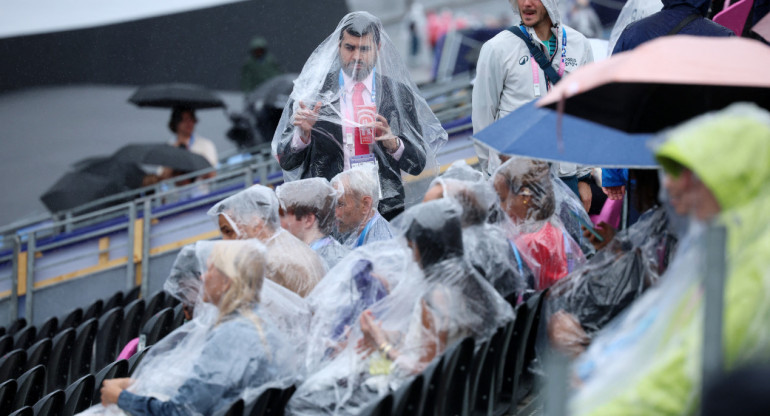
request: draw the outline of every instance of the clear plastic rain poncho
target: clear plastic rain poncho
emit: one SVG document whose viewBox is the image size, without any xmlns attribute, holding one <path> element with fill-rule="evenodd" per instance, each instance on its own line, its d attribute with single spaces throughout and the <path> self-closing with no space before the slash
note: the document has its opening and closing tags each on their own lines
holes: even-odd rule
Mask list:
<svg viewBox="0 0 770 416">
<path fill-rule="evenodd" d="M 697 408 L 702 384 L 702 363 L 704 296 L 703 291 L 709 259 L 720 254 L 708 252 L 705 232 L 707 227 L 719 225 L 726 228 L 723 331 L 722 335 L 725 371 L 767 358 L 770 347 L 770 191 L 766 184 L 770 179 L 770 114 L 752 105 L 736 104 L 716 113 L 700 116 L 663 135 L 668 139 L 656 151 L 656 157 L 669 175 L 666 187 L 678 212 L 689 212 L 694 218 L 687 234 L 681 241 L 674 259 L 657 286 L 650 289 L 625 312 L 605 327 L 575 364 L 575 374 L 579 380 L 578 387 L 570 403 L 571 415 L 656 415 L 693 414 Z"/>
<path fill-rule="evenodd" d="M 194 308 L 197 303 L 201 301 L 200 296 L 202 296 L 202 282 L 201 277 L 207 268 L 207 262 L 213 246 L 213 242 L 207 241 L 198 241 L 196 243 L 184 246 L 179 252 L 171 269 L 169 276 L 164 284 L 164 291 L 180 301 L 187 307 Z"/>
<path fill-rule="evenodd" d="M 151 348 L 133 375 L 133 383 L 120 395 L 119 406 L 95 406 L 84 413 L 93 414 L 209 415 L 238 398 L 251 399 L 268 387 L 287 387 L 294 382 L 297 366 L 288 341 L 260 308 L 260 294 L 265 268 L 265 246 L 255 240 L 214 242 L 208 262 L 209 266 L 203 277 L 204 284 L 202 300 L 196 308 L 194 319 L 166 336 Z"/>
<path fill-rule="evenodd" d="M 379 211 L 388 218 L 391 211 L 403 208 L 405 197 L 402 175 L 438 174 L 435 152 L 447 141 L 448 136 L 413 82 L 398 50 L 383 29 L 379 19 L 366 12 L 354 12 L 344 16 L 333 33 L 320 44 L 307 60 L 300 75 L 294 82 L 294 87 L 273 138 L 272 149 L 284 171 L 284 179 L 288 181 L 311 177 L 324 177 L 329 180 L 352 165 L 377 163 L 382 196 Z M 418 200 L 425 191 L 417 186 L 410 186 L 411 200 Z"/>
<path fill-rule="evenodd" d="M 521 294 L 527 289 L 528 277 L 523 268 L 519 268 L 516 252 L 506 236 L 505 228 L 498 224 L 488 222 L 490 214 L 499 204 L 498 197 L 490 183 L 483 177 L 470 181 L 447 178 L 446 173 L 432 182 L 425 199 L 448 198 L 457 202 L 462 208 L 463 241 L 466 257 L 483 278 L 489 282 L 504 298 L 514 293 Z M 461 171 L 456 169 L 449 173 L 449 177 Z M 461 175 L 467 178 L 471 175 Z"/>
<path fill-rule="evenodd" d="M 611 55 L 619 38 L 626 27 L 632 23 L 651 15 L 663 9 L 663 4 L 661 0 L 628 0 L 624 5 L 614 25 L 610 35 L 607 54 Z"/>
<path fill-rule="evenodd" d="M 559 201 L 569 201 L 563 194 L 571 191 L 565 186 L 562 190 L 560 180 L 551 174 L 549 165 L 545 162 L 522 158 L 511 158 L 498 168 L 492 177 L 493 185 L 499 196 L 502 211 L 506 213 L 512 222 L 511 237 L 521 257 L 531 270 L 535 278 L 534 290 L 544 290 L 586 261 L 581 248 L 569 234 L 560 219 L 558 208 L 564 206 Z M 557 194 L 563 195 L 557 198 Z"/>
<path fill-rule="evenodd" d="M 371 244 L 356 250 L 331 271 L 310 297 L 314 304 L 313 333 L 308 359 L 322 362 L 297 390 L 290 401 L 288 410 L 291 415 L 341 415 L 356 414 L 383 395 L 393 391 L 420 371 L 450 345 L 467 336 L 472 336 L 480 341 L 489 339 L 497 328 L 514 318 L 511 307 L 475 270 L 464 258 L 459 206 L 448 199 L 423 203 L 408 210 L 397 220 L 404 228 L 403 238 Z"/>
<path fill-rule="evenodd" d="M 280 227 L 279 210 L 279 202 L 273 190 L 261 185 L 254 185 L 217 203 L 207 213 L 218 223 L 224 239 L 247 239 L 256 238 L 266 245 L 269 253 L 268 257 L 267 274 L 268 278 L 303 297 L 307 295 L 323 276 L 325 272 L 323 261 L 310 247 Z"/>
<path fill-rule="evenodd" d="M 310 178 L 284 183 L 275 190 L 281 206 L 281 221 L 284 228 L 298 238 L 310 246 L 324 261 L 328 268 L 334 267 L 350 250 L 338 242 L 332 235 L 335 228 L 335 212 L 337 205 L 337 192 L 325 178 Z M 302 219 L 311 214 L 315 217 L 313 224 L 306 224 Z"/>
<path fill-rule="evenodd" d="M 671 230 L 665 208 L 657 207 L 642 215 L 637 223 L 616 235 L 611 242 L 583 265 L 552 286 L 545 303 L 543 326 L 552 345 L 571 356 L 581 353 L 590 342 L 591 337 L 657 282 L 660 275 L 664 272 L 675 249 L 677 239 Z"/>
<path fill-rule="evenodd" d="M 347 247 L 351 249 L 377 241 L 388 240 L 394 235 L 389 223 L 376 209 L 380 194 L 380 190 L 375 169 L 370 166 L 359 166 L 338 174 L 330 182 L 337 192 L 336 222 L 337 226 L 336 233 L 340 241 Z"/>
</svg>

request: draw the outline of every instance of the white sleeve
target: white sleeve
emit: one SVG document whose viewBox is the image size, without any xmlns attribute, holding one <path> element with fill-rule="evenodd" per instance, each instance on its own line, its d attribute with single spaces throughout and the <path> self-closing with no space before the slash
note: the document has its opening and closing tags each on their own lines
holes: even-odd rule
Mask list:
<svg viewBox="0 0 770 416">
<path fill-rule="evenodd" d="M 472 116 L 473 130 L 474 134 L 480 131 L 489 125 L 493 123 L 498 112 L 501 94 L 503 89 L 505 74 L 503 67 L 503 63 L 499 54 L 495 54 L 494 47 L 488 42 L 482 46 L 477 65 L 477 73 L 472 94 Z"/>
</svg>

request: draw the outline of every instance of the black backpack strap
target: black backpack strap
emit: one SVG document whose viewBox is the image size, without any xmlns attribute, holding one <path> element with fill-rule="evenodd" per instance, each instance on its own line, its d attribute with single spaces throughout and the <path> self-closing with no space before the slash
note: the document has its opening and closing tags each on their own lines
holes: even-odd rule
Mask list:
<svg viewBox="0 0 770 416">
<path fill-rule="evenodd" d="M 530 37 L 517 26 L 512 26 L 506 29 L 524 41 L 528 48 L 532 56 L 544 72 L 549 81 L 554 85 L 559 82 L 561 78 L 551 65 L 551 61 L 546 56 L 540 47 L 536 46 L 529 38 Z"/>
<path fill-rule="evenodd" d="M 673 35 L 678 33 L 686 26 L 693 21 L 701 16 L 696 13 L 694 13 L 687 16 L 681 21 L 670 31 L 665 35 Z"/>
</svg>

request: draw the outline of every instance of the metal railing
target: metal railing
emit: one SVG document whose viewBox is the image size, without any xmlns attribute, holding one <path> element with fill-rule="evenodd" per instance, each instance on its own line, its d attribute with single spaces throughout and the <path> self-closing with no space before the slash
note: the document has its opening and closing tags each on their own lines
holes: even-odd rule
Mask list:
<svg viewBox="0 0 770 416">
<path fill-rule="evenodd" d="M 11 282 L 9 317 L 11 321 L 19 318 L 19 300 L 24 297 L 24 317 L 32 323 L 35 307 L 36 277 L 42 272 L 64 268 L 69 264 L 112 253 L 126 253 L 126 261 L 107 268 L 125 267 L 126 289 L 136 285 L 136 268 L 140 267 L 141 291 L 144 296 L 149 295 L 148 279 L 151 250 L 150 238 L 159 238 L 185 229 L 211 221 L 204 215 L 194 221 L 172 226 L 161 233 L 153 234 L 153 223 L 157 220 L 204 207 L 208 207 L 220 200 L 252 185 L 255 181 L 269 186 L 282 182 L 282 175 L 270 175 L 281 171 L 274 160 L 268 159 L 219 170 L 215 177 L 168 189 L 156 187 L 149 194 L 121 204 L 76 216 L 70 215 L 21 235 L 12 235 L 5 239 L 4 250 L 12 249 L 10 253 L 0 256 L 0 264 L 11 264 L 11 274 L 0 275 L 0 282 L 7 280 Z M 125 235 L 125 242 L 83 253 L 58 257 L 44 265 L 38 265 L 36 260 L 41 253 L 69 247 L 116 234 Z M 135 252 L 138 226 L 142 226 L 141 233 L 142 239 L 139 252 Z M 23 292 L 18 285 L 21 269 L 25 272 Z M 203 173 L 197 172 L 186 176 L 197 177 Z M 24 258 L 23 254 L 27 255 L 25 264 L 19 264 Z M 175 182 L 186 178 L 176 177 Z"/>
</svg>

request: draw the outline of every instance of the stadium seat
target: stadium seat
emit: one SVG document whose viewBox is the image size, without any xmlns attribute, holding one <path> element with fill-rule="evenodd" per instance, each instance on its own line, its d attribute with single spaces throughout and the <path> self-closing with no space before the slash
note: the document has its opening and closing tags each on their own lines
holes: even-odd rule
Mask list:
<svg viewBox="0 0 770 416">
<path fill-rule="evenodd" d="M 22 349 L 26 350 L 35 342 L 36 338 L 36 327 L 31 325 L 23 328 L 18 331 L 14 334 L 14 349 Z"/>
<path fill-rule="evenodd" d="M 364 416 L 390 416 L 392 412 L 393 400 L 393 396 L 390 394 L 388 394 L 375 403 L 370 406 L 362 411 L 359 415 Z"/>
<path fill-rule="evenodd" d="M 165 302 L 165 294 L 163 291 L 159 291 L 148 299 L 145 304 L 145 310 L 144 314 L 140 328 L 143 328 L 147 321 L 157 314 L 162 309 Z"/>
<path fill-rule="evenodd" d="M 39 341 L 27 349 L 27 361 L 25 369 L 26 371 L 38 365 L 48 366 L 50 356 L 52 348 L 52 342 L 50 338 L 46 338 L 40 341 Z"/>
<path fill-rule="evenodd" d="M 59 330 L 60 332 L 69 328 L 75 328 L 82 323 L 83 319 L 83 312 L 82 308 L 75 308 L 62 319 L 60 321 Z"/>
<path fill-rule="evenodd" d="M 106 312 L 99 318 L 98 329 L 95 341 L 95 350 L 93 360 L 93 369 L 99 369 L 116 360 L 119 351 L 117 351 L 120 332 L 123 321 L 123 308 L 119 306 Z"/>
<path fill-rule="evenodd" d="M 94 318 L 98 319 L 102 314 L 104 302 L 100 298 L 91 304 L 85 311 L 83 315 L 83 321 L 86 321 L 90 319 Z"/>
<path fill-rule="evenodd" d="M 242 416 L 244 411 L 244 403 L 242 399 L 238 399 L 233 402 L 225 406 L 214 413 L 215 416 Z"/>
<path fill-rule="evenodd" d="M 0 413 L 4 415 L 10 412 L 13 406 L 15 400 L 15 396 L 18 386 L 16 380 L 12 379 L 4 382 L 0 385 Z"/>
<path fill-rule="evenodd" d="M 105 311 L 109 311 L 117 307 L 123 307 L 124 303 L 123 299 L 125 294 L 121 291 L 119 291 L 114 294 L 107 300 L 104 302 L 103 309 Z"/>
<path fill-rule="evenodd" d="M 173 309 L 167 308 L 158 313 L 146 322 L 140 334 L 145 337 L 145 346 L 151 346 L 161 339 L 171 331 L 171 327 L 173 316 Z"/>
<path fill-rule="evenodd" d="M 123 302 L 124 306 L 129 304 L 139 298 L 139 296 L 141 288 L 140 286 L 136 286 L 124 292 Z"/>
<path fill-rule="evenodd" d="M 38 365 L 21 375 L 17 380 L 18 386 L 13 408 L 20 408 L 26 406 L 32 406 L 42 397 L 45 390 L 46 370 L 44 366 Z"/>
<path fill-rule="evenodd" d="M 54 317 L 51 317 L 38 327 L 36 341 L 39 341 L 45 338 L 52 338 L 56 335 L 58 328 L 58 318 Z"/>
<path fill-rule="evenodd" d="M 94 392 L 92 398 L 92 404 L 96 404 L 101 402 L 101 395 L 100 391 L 103 381 L 116 378 L 128 377 L 128 364 L 127 360 L 119 360 L 108 365 L 95 375 L 94 388 Z"/>
<path fill-rule="evenodd" d="M 24 407 L 16 410 L 8 416 L 34 416 L 34 412 L 32 408 L 33 407 L 27 406 Z"/>
<path fill-rule="evenodd" d="M 263 392 L 257 397 L 244 405 L 243 416 L 264 416 L 270 404 L 272 398 L 277 396 L 280 401 L 281 389 L 275 388 L 269 388 Z"/>
<path fill-rule="evenodd" d="M 128 360 L 129 364 L 128 371 L 128 376 L 132 376 L 144 357 L 150 349 L 148 346 L 140 351 L 138 351 Z"/>
<path fill-rule="evenodd" d="M 27 322 L 25 318 L 19 318 L 11 324 L 7 329 L 7 334 L 13 335 L 17 332 L 23 328 L 27 326 Z"/>
<path fill-rule="evenodd" d="M 66 400 L 62 416 L 71 416 L 84 410 L 91 406 L 95 385 L 95 377 L 89 374 L 82 377 L 67 387 L 65 392 Z"/>
<path fill-rule="evenodd" d="M 71 382 L 91 372 L 91 365 L 94 341 L 98 330 L 98 321 L 94 318 L 90 318 L 81 324 L 76 331 L 76 335 L 72 350 L 72 357 L 70 365 L 69 381 Z"/>
<path fill-rule="evenodd" d="M 393 416 L 400 415 L 417 415 L 420 409 L 420 405 L 424 382 L 424 376 L 419 374 L 411 380 L 400 387 L 397 391 L 393 393 Z"/>
<path fill-rule="evenodd" d="M 47 392 L 66 387 L 69 379 L 69 371 L 76 334 L 75 328 L 67 328 L 55 336 L 52 341 L 52 348 L 47 367 Z"/>
<path fill-rule="evenodd" d="M 5 335 L 0 336 L 0 356 L 1 356 L 12 350 L 13 350 L 13 345 L 14 343 L 13 336 L 9 334 L 5 334 Z"/>
<path fill-rule="evenodd" d="M 4 355 L 0 360 L 0 381 L 3 381 L 11 379 L 17 379 L 25 371 L 26 365 L 26 350 L 16 349 Z"/>
<path fill-rule="evenodd" d="M 438 399 L 443 371 L 445 355 L 441 355 L 443 356 L 435 358 L 433 362 L 428 365 L 422 372 L 425 382 L 423 388 L 422 397 L 420 405 L 420 410 L 418 415 L 422 415 L 427 416 L 435 414 L 436 403 Z"/>
<path fill-rule="evenodd" d="M 440 389 L 435 408 L 436 410 L 435 416 L 463 416 L 466 396 L 467 381 L 470 373 L 474 352 L 475 341 L 470 337 L 466 338 L 456 343 L 445 351 L 444 366 Z"/>
<path fill-rule="evenodd" d="M 132 301 L 124 307 L 124 315 L 123 324 L 121 325 L 118 345 L 121 349 L 131 340 L 138 337 L 145 309 L 145 301 L 142 299 L 137 299 Z"/>
<path fill-rule="evenodd" d="M 65 402 L 65 394 L 63 390 L 56 390 L 41 398 L 33 407 L 34 416 L 59 416 L 64 408 Z"/>
</svg>

